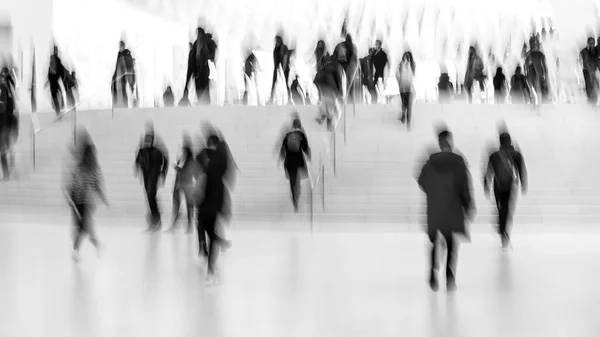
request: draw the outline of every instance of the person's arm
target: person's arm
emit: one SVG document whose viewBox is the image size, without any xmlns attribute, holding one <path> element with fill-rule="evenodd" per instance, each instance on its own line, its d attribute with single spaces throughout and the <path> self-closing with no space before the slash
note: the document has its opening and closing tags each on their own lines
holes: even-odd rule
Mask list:
<svg viewBox="0 0 600 337">
<path fill-rule="evenodd" d="M 283 138 L 280 149 L 279 154 L 279 161 L 282 162 L 285 160 L 286 154 L 286 144 L 287 136 L 286 134 Z"/>
<path fill-rule="evenodd" d="M 464 181 L 462 185 L 461 192 L 461 198 L 462 204 L 464 211 L 469 219 L 472 220 L 475 214 L 475 205 L 474 201 L 472 197 L 472 189 L 471 176 L 468 168 L 465 163 L 464 168 Z"/>
<path fill-rule="evenodd" d="M 192 77 L 194 73 L 195 59 L 194 60 L 195 51 L 195 47 L 194 49 L 193 47 L 188 56 L 188 64 L 186 77 L 186 81 L 184 87 L 184 92 L 188 93 L 187 92 L 189 82 Z"/>
<path fill-rule="evenodd" d="M 307 137 L 305 133 L 303 133 L 302 141 L 301 146 L 302 146 L 302 150 L 305 154 L 308 160 L 310 161 L 312 160 L 311 155 L 311 149 L 309 145 Z"/>
<path fill-rule="evenodd" d="M 427 185 L 426 185 L 428 178 L 427 172 L 428 170 L 428 163 L 425 163 L 421 169 L 421 171 L 417 179 L 418 184 L 421 189 L 424 193 L 427 193 L 428 191 Z"/>
<path fill-rule="evenodd" d="M 522 188 L 523 194 L 524 192 L 525 194 L 528 189 L 528 174 L 526 166 L 522 154 L 518 152 L 515 157 L 515 165 L 517 169 Z"/>
<path fill-rule="evenodd" d="M 494 174 L 494 172 L 492 162 L 492 157 L 490 156 L 488 160 L 486 168 L 483 175 L 483 183 L 484 191 L 487 195 L 489 192 L 489 188 L 490 182 Z"/>
</svg>

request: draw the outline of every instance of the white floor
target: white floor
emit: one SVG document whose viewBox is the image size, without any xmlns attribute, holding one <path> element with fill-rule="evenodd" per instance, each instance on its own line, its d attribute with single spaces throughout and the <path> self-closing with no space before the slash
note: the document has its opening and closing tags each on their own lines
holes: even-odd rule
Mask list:
<svg viewBox="0 0 600 337">
<path fill-rule="evenodd" d="M 196 246 L 195 236 L 160 234 L 150 236 L 131 226 L 99 228 L 99 235 L 106 247 L 99 258 L 89 243 L 85 241 L 81 263 L 75 265 L 70 258 L 70 226 L 5 224 L 0 226 L 0 336 L 5 337 L 97 337 L 138 336 L 277 337 L 390 336 L 525 337 L 542 336 L 575 337 L 600 336 L 600 289 L 600 235 L 580 229 L 570 233 L 568 229 L 538 234 L 531 231 L 515 232 L 513 252 L 501 253 L 496 237 L 481 233 L 475 234 L 471 243 L 461 245 L 458 273 L 458 291 L 452 294 L 431 292 L 426 284 L 427 243 L 424 235 L 417 233 L 321 233 L 309 234 L 268 231 L 230 231 L 235 246 L 221 260 L 223 284 L 212 288 L 204 286 L 205 269 L 195 256 Z"/>
</svg>

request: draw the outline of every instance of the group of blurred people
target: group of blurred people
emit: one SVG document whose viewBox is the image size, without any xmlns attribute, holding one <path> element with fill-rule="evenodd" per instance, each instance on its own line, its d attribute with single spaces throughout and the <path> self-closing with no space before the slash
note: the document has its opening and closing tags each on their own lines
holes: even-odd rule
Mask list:
<svg viewBox="0 0 600 337">
<path fill-rule="evenodd" d="M 9 180 L 15 164 L 15 146 L 19 133 L 19 115 L 16 102 L 16 88 L 17 84 L 15 76 L 15 72 L 8 67 L 3 67 L 0 73 L 0 163 L 2 168 L 3 180 Z"/>
<path fill-rule="evenodd" d="M 54 46 L 53 53 L 50 58 L 46 87 L 50 86 L 50 93 L 51 95 L 53 108 L 57 116 L 61 117 L 65 109 L 75 109 L 77 102 L 77 91 L 78 85 L 75 71 L 70 71 L 65 68 L 59 54 L 59 50 L 57 46 Z M 67 101 L 65 105 L 62 88 L 64 88 Z"/>
</svg>

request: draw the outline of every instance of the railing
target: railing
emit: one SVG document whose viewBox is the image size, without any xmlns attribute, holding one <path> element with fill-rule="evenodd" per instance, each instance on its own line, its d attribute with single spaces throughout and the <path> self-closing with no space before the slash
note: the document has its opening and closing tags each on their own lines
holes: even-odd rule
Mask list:
<svg viewBox="0 0 600 337">
<path fill-rule="evenodd" d="M 38 133 L 44 130 L 44 129 L 40 124 L 37 113 L 32 113 L 30 117 L 32 124 L 32 161 L 33 171 L 36 172 L 36 138 Z M 77 117 L 76 108 L 80 105 L 80 101 L 72 107 L 68 109 L 61 113 L 55 121 L 59 121 L 59 120 L 70 112 L 73 112 L 73 124 L 72 122 L 73 140 L 74 144 L 76 144 L 76 139 L 77 139 L 76 135 Z"/>
</svg>

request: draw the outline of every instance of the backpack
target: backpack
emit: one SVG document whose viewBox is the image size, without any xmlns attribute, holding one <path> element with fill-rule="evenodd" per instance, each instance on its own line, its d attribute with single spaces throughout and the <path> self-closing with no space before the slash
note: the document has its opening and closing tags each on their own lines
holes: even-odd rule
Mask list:
<svg viewBox="0 0 600 337">
<path fill-rule="evenodd" d="M 513 157 L 512 153 L 508 153 L 502 150 L 498 152 L 500 160 L 500 164 L 495 173 L 495 181 L 500 188 L 507 189 L 511 188 L 513 184 L 517 182 L 517 170 L 515 166 Z"/>
<path fill-rule="evenodd" d="M 286 143 L 288 153 L 289 152 L 300 152 L 301 150 L 302 137 L 299 132 L 292 132 L 288 135 Z"/>
</svg>

